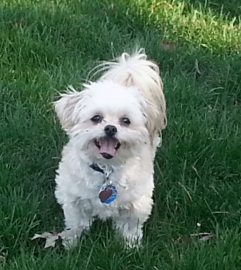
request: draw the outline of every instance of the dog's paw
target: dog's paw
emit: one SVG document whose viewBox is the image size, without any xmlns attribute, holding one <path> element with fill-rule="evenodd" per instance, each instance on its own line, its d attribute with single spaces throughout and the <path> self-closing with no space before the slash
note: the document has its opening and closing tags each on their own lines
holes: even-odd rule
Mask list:
<svg viewBox="0 0 241 270">
<path fill-rule="evenodd" d="M 76 247 L 78 242 L 78 234 L 73 230 L 64 230 L 63 232 L 59 233 L 59 237 L 60 236 L 62 240 L 62 244 L 66 250 L 70 250 Z"/>
<path fill-rule="evenodd" d="M 130 236 L 130 237 L 125 238 L 125 244 L 124 242 L 126 249 L 138 249 L 142 248 L 142 242 L 140 238 L 134 236 Z"/>
</svg>

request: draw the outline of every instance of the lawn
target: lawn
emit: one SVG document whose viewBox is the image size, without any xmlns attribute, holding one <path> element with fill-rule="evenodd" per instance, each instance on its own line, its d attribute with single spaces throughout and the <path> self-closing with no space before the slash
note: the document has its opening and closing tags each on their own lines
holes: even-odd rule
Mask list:
<svg viewBox="0 0 241 270">
<path fill-rule="evenodd" d="M 164 1 L 134 0 L 53 0 L 2 0 L 0 4 L 0 184 L 0 269 L 60 270 L 64 269 L 115 270 L 141 269 L 146 270 L 191 270 L 241 270 L 241 56 L 241 20 L 238 16 L 241 12 L 240 0 L 217 0 L 213 2 L 201 0 L 168 0 Z M 44 240 L 29 240 L 36 233 L 63 229 L 63 215 L 54 198 L 54 176 L 61 154 L 61 150 L 67 139 L 60 127 L 52 103 L 70 84 L 79 89 L 92 68 L 101 61 L 111 59 L 125 51 L 130 51 L 137 46 L 145 47 L 148 55 L 160 66 L 167 103 L 168 126 L 163 132 L 163 144 L 157 155 L 155 163 L 155 185 L 153 213 L 145 226 L 143 245 L 141 249 L 126 250 L 115 238 L 110 223 L 96 222 L 87 236 L 81 238 L 76 249 L 67 251 L 60 247 L 44 249 Z M 209 233 L 209 237 L 194 236 L 203 232 Z"/>
</svg>

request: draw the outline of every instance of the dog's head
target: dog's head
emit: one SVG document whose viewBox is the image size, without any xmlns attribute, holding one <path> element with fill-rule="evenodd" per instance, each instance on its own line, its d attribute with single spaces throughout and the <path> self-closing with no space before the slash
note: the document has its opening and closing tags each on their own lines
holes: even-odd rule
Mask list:
<svg viewBox="0 0 241 270">
<path fill-rule="evenodd" d="M 55 104 L 55 108 L 63 128 L 68 134 L 73 145 L 76 147 L 77 151 L 81 151 L 90 161 L 97 161 L 104 160 L 106 162 L 123 161 L 134 155 L 139 155 L 144 145 L 150 145 L 149 133 L 147 128 L 146 111 L 147 104 L 141 92 L 136 87 L 125 87 L 110 81 L 94 83 L 84 85 L 85 89 L 79 93 L 73 89 L 65 94 L 61 95 L 61 98 Z"/>
</svg>

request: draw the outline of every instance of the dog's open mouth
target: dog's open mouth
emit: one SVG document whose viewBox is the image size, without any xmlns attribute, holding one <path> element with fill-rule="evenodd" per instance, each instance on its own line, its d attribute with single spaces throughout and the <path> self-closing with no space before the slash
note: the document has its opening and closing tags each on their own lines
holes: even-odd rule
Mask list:
<svg viewBox="0 0 241 270">
<path fill-rule="evenodd" d="M 118 139 L 111 137 L 102 137 L 100 138 L 95 140 L 94 142 L 97 147 L 98 147 L 99 151 L 99 152 L 104 158 L 109 159 L 113 158 L 115 156 L 116 152 L 120 147 L 121 145 Z"/>
</svg>

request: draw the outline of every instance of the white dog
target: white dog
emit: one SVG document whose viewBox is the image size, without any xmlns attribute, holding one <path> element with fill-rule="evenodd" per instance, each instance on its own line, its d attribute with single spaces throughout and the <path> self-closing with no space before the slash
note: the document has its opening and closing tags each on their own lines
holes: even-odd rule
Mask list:
<svg viewBox="0 0 241 270">
<path fill-rule="evenodd" d="M 139 245 L 143 235 L 142 230 L 143 224 L 150 215 L 153 202 L 152 197 L 154 185 L 153 176 L 153 161 L 159 141 L 159 132 L 166 126 L 166 108 L 164 95 L 162 89 L 162 81 L 159 75 L 159 69 L 157 65 L 147 59 L 142 49 L 130 56 L 124 52 L 115 62 L 106 62 L 96 67 L 100 71 L 105 72 L 97 82 L 90 82 L 84 85 L 84 90 L 80 92 L 76 91 L 71 87 L 66 94 L 62 94 L 60 99 L 54 105 L 62 126 L 69 136 L 69 143 L 63 148 L 62 159 L 57 170 L 55 195 L 64 212 L 66 230 L 70 230 L 69 237 L 64 240 L 71 244 L 75 243 L 75 239 L 80 236 L 83 231 L 90 228 L 92 221 L 96 218 L 103 220 L 111 218 L 115 226 L 121 233 L 129 246 Z"/>
</svg>

